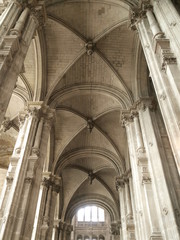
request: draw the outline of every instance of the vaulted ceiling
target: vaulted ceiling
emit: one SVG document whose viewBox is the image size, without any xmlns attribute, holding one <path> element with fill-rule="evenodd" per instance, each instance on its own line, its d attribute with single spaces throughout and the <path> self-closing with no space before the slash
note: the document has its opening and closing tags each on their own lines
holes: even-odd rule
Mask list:
<svg viewBox="0 0 180 240">
<path fill-rule="evenodd" d="M 119 198 L 115 186 L 115 178 L 128 168 L 128 153 L 125 129 L 121 127 L 120 115 L 122 109 L 126 109 L 134 103 L 140 93 L 147 95 L 147 72 L 145 60 L 141 49 L 137 32 L 131 30 L 129 21 L 130 7 L 136 5 L 138 1 L 121 1 L 115 0 L 99 1 L 95 0 L 61 1 L 46 1 L 47 11 L 47 20 L 43 30 L 41 29 L 33 41 L 26 58 L 23 71 L 20 75 L 6 115 L 17 125 L 17 112 L 30 100 L 42 100 L 56 110 L 56 119 L 52 139 L 50 160 L 53 164 L 50 170 L 62 177 L 63 187 L 60 196 L 61 205 L 60 210 L 60 218 L 65 219 L 70 218 L 74 209 L 85 202 L 98 204 L 112 210 L 112 220 L 119 220 Z M 14 97 L 18 100 L 19 109 L 14 107 L 15 101 Z M 9 130 L 6 134 L 12 135 Z"/>
</svg>

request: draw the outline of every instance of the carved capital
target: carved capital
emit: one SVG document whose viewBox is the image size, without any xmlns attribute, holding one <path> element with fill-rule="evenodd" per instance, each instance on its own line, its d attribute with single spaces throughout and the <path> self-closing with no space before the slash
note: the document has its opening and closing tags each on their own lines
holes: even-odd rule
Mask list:
<svg viewBox="0 0 180 240">
<path fill-rule="evenodd" d="M 132 177 L 132 173 L 131 169 L 130 169 L 126 171 L 124 175 L 124 180 L 127 184 L 128 183 L 130 178 Z"/>
<path fill-rule="evenodd" d="M 118 190 L 124 188 L 125 186 L 124 176 L 120 176 L 122 177 L 117 177 L 115 181 L 116 186 L 116 190 Z"/>
<path fill-rule="evenodd" d="M 153 9 L 152 5 L 151 5 L 149 0 L 146 0 L 142 1 L 142 2 L 140 7 L 138 7 L 134 8 L 131 12 L 131 25 L 130 25 L 132 30 L 136 30 L 136 24 L 140 21 L 142 20 L 140 19 L 146 18 L 146 12 L 149 10 L 153 11 Z"/>
<path fill-rule="evenodd" d="M 113 235 L 117 235 L 115 236 L 120 235 L 120 230 L 121 224 L 118 222 L 114 222 L 116 223 L 111 223 L 111 234 Z"/>
<path fill-rule="evenodd" d="M 19 111 L 18 118 L 19 124 L 21 129 L 24 124 L 25 120 L 26 119 L 28 115 L 27 112 L 23 111 L 21 111 L 20 113 Z"/>
<path fill-rule="evenodd" d="M 139 116 L 139 114 L 137 110 L 135 109 L 131 109 L 131 117 L 132 119 L 140 117 Z"/>
<path fill-rule="evenodd" d="M 23 8 L 27 8 L 26 7 L 30 9 L 31 13 L 31 14 L 36 20 L 39 26 L 43 26 L 44 25 L 47 18 L 46 10 L 45 5 L 45 1 L 43 0 L 16 0 Z"/>
<path fill-rule="evenodd" d="M 133 122 L 133 119 L 130 111 L 129 110 L 125 110 L 121 112 L 121 123 L 122 127 L 124 127 L 128 125 L 129 123 Z"/>
<path fill-rule="evenodd" d="M 52 187 L 52 191 L 57 192 L 55 193 L 59 193 L 62 185 L 62 181 L 61 177 L 59 177 L 54 175 L 52 176 L 51 177 Z"/>
<path fill-rule="evenodd" d="M 43 105 L 41 111 L 41 115 L 44 119 L 44 125 L 47 127 L 51 128 L 52 124 L 55 123 L 55 110 L 50 108 L 49 106 L 45 105 Z"/>
<path fill-rule="evenodd" d="M 156 109 L 157 104 L 154 98 L 150 98 L 150 97 L 148 98 L 141 98 L 135 103 L 138 110 L 146 111 L 147 108 L 151 110 L 151 111 L 155 111 Z"/>
<path fill-rule="evenodd" d="M 49 178 L 44 177 L 41 183 L 44 187 L 49 188 L 49 187 L 51 184 L 51 182 Z"/>
</svg>

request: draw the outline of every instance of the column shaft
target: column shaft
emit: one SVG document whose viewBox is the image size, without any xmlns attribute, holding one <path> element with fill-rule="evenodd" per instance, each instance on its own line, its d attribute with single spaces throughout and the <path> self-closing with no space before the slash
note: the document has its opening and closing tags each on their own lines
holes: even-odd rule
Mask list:
<svg viewBox="0 0 180 240">
<path fill-rule="evenodd" d="M 147 187 L 146 192 L 146 196 L 149 195 L 149 200 L 150 200 L 149 204 L 152 204 L 151 209 L 153 209 L 152 194 L 149 192 L 153 191 L 154 199 L 153 200 L 154 202 L 156 198 L 156 215 L 159 222 L 159 226 L 161 227 L 161 233 L 163 233 L 168 240 L 172 238 L 175 240 L 180 238 L 180 233 L 178 225 L 177 217 L 173 209 L 178 209 L 177 202 L 176 198 L 174 200 L 175 194 L 172 199 L 171 195 L 174 190 L 173 188 L 169 189 L 167 185 L 166 176 L 164 170 L 162 163 L 167 160 L 161 144 L 161 140 L 159 138 L 158 128 L 156 124 L 155 117 L 152 118 L 151 116 L 154 116 L 155 113 L 150 111 L 148 107 L 144 110 L 140 110 L 139 113 L 141 125 L 143 129 L 145 140 L 145 146 L 147 150 L 148 159 L 149 165 L 149 170 L 151 175 L 152 181 L 152 190 Z M 172 181 L 169 175 L 168 177 L 168 181 Z M 156 161 L 153 160 L 156 159 Z"/>
<path fill-rule="evenodd" d="M 169 40 L 164 38 L 153 40 L 156 42 L 153 42 L 148 33 L 148 28 L 146 23 L 146 19 L 142 18 L 142 20 L 137 23 L 137 26 L 141 42 L 147 62 L 153 82 L 157 95 L 157 97 L 162 113 L 170 140 L 179 173 L 180 175 L 180 153 L 179 149 L 180 135 L 179 125 L 180 121 L 180 91 L 179 80 L 180 72 L 176 63 L 176 60 L 171 52 Z"/>
<path fill-rule="evenodd" d="M 39 25 L 39 20 L 33 15 L 32 10 L 30 14 L 30 9 L 26 8 L 24 10 L 20 16 L 18 15 L 22 12 L 22 8 L 19 4 L 12 2 L 5 11 L 0 18 L 2 26 L 0 24 L 0 34 L 2 30 L 1 39 L 1 44 L 0 55 L 4 56 L 0 60 L 0 125 L 2 122 L 7 108 L 19 74 L 21 72 L 26 55 L 32 39 Z M 38 1 L 37 0 L 38 12 L 39 15 L 41 11 L 43 12 L 44 10 L 42 5 L 38 5 Z M 4 24 L 8 25 L 3 29 Z M 15 27 L 11 25 L 14 23 Z M 5 30 L 7 27 L 8 31 Z M 19 19 L 16 23 L 18 17 Z M 32 8 L 36 6 L 34 6 L 34 4 Z M 12 31 L 8 30 L 12 29 Z"/>
</svg>

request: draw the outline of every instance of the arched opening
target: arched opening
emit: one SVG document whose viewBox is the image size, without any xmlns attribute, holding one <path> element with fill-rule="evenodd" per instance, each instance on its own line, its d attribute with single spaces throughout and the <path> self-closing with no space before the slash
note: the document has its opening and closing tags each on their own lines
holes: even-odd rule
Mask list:
<svg viewBox="0 0 180 240">
<path fill-rule="evenodd" d="M 109 239 L 111 238 L 110 231 L 111 219 L 109 214 L 107 210 L 100 207 L 96 205 L 89 205 L 91 204 L 78 208 L 78 209 L 72 219 L 73 230 L 71 234 L 71 240 L 90 240 L 88 239 L 95 240 L 102 240 Z"/>
</svg>

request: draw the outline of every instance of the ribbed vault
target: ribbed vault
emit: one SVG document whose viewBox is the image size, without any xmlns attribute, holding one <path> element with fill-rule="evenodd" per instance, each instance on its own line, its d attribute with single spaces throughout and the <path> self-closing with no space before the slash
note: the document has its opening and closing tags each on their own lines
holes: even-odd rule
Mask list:
<svg viewBox="0 0 180 240">
<path fill-rule="evenodd" d="M 54 173 L 61 176 L 63 180 L 63 188 L 60 201 L 62 203 L 59 214 L 62 219 L 69 218 L 75 210 L 71 207 L 84 202 L 100 201 L 100 199 L 105 199 L 106 204 L 113 203 L 116 210 L 119 214 L 119 208 L 118 194 L 115 187 L 115 178 L 125 171 L 128 159 L 127 156 L 127 143 L 125 131 L 121 126 L 120 117 L 122 109 L 126 109 L 133 104 L 134 98 L 136 95 L 136 83 L 135 85 L 139 43 L 136 33 L 130 30 L 129 25 L 129 11 L 130 7 L 135 6 L 137 2 L 130 1 L 126 3 L 122 1 L 82 1 L 59 1 L 47 2 L 47 12 L 48 16 L 45 35 L 47 46 L 48 73 L 46 102 L 56 109 L 56 121 L 54 135 L 54 150 L 53 169 Z M 119 215 L 118 213 L 115 220 L 119 221 Z M 90 47 L 90 54 L 88 51 Z"/>
<path fill-rule="evenodd" d="M 46 2 L 47 18 L 43 31 L 39 29 L 29 49 L 22 72 L 19 76 L 15 90 L 6 115 L 12 120 L 16 131 L 12 136 L 16 137 L 18 129 L 17 113 L 30 101 L 43 101 L 51 107 L 56 109 L 56 118 L 51 136 L 49 147 L 48 171 L 62 177 L 62 188 L 60 195 L 59 219 L 70 221 L 77 209 L 85 204 L 96 204 L 105 208 L 110 214 L 112 221 L 118 221 L 120 217 L 119 198 L 115 186 L 115 178 L 124 172 L 128 166 L 127 143 L 125 129 L 121 127 L 120 117 L 122 109 L 128 109 L 136 99 L 139 92 L 147 94 L 146 83 L 147 72 L 145 61 L 140 47 L 137 33 L 130 29 L 129 12 L 131 8 L 138 7 L 138 1 L 134 0 L 125 1 L 113 0 L 102 1 L 94 0 L 63 1 L 55 0 Z M 19 110 L 13 105 L 18 102 Z M 136 87 L 141 85 L 141 89 Z"/>
</svg>

